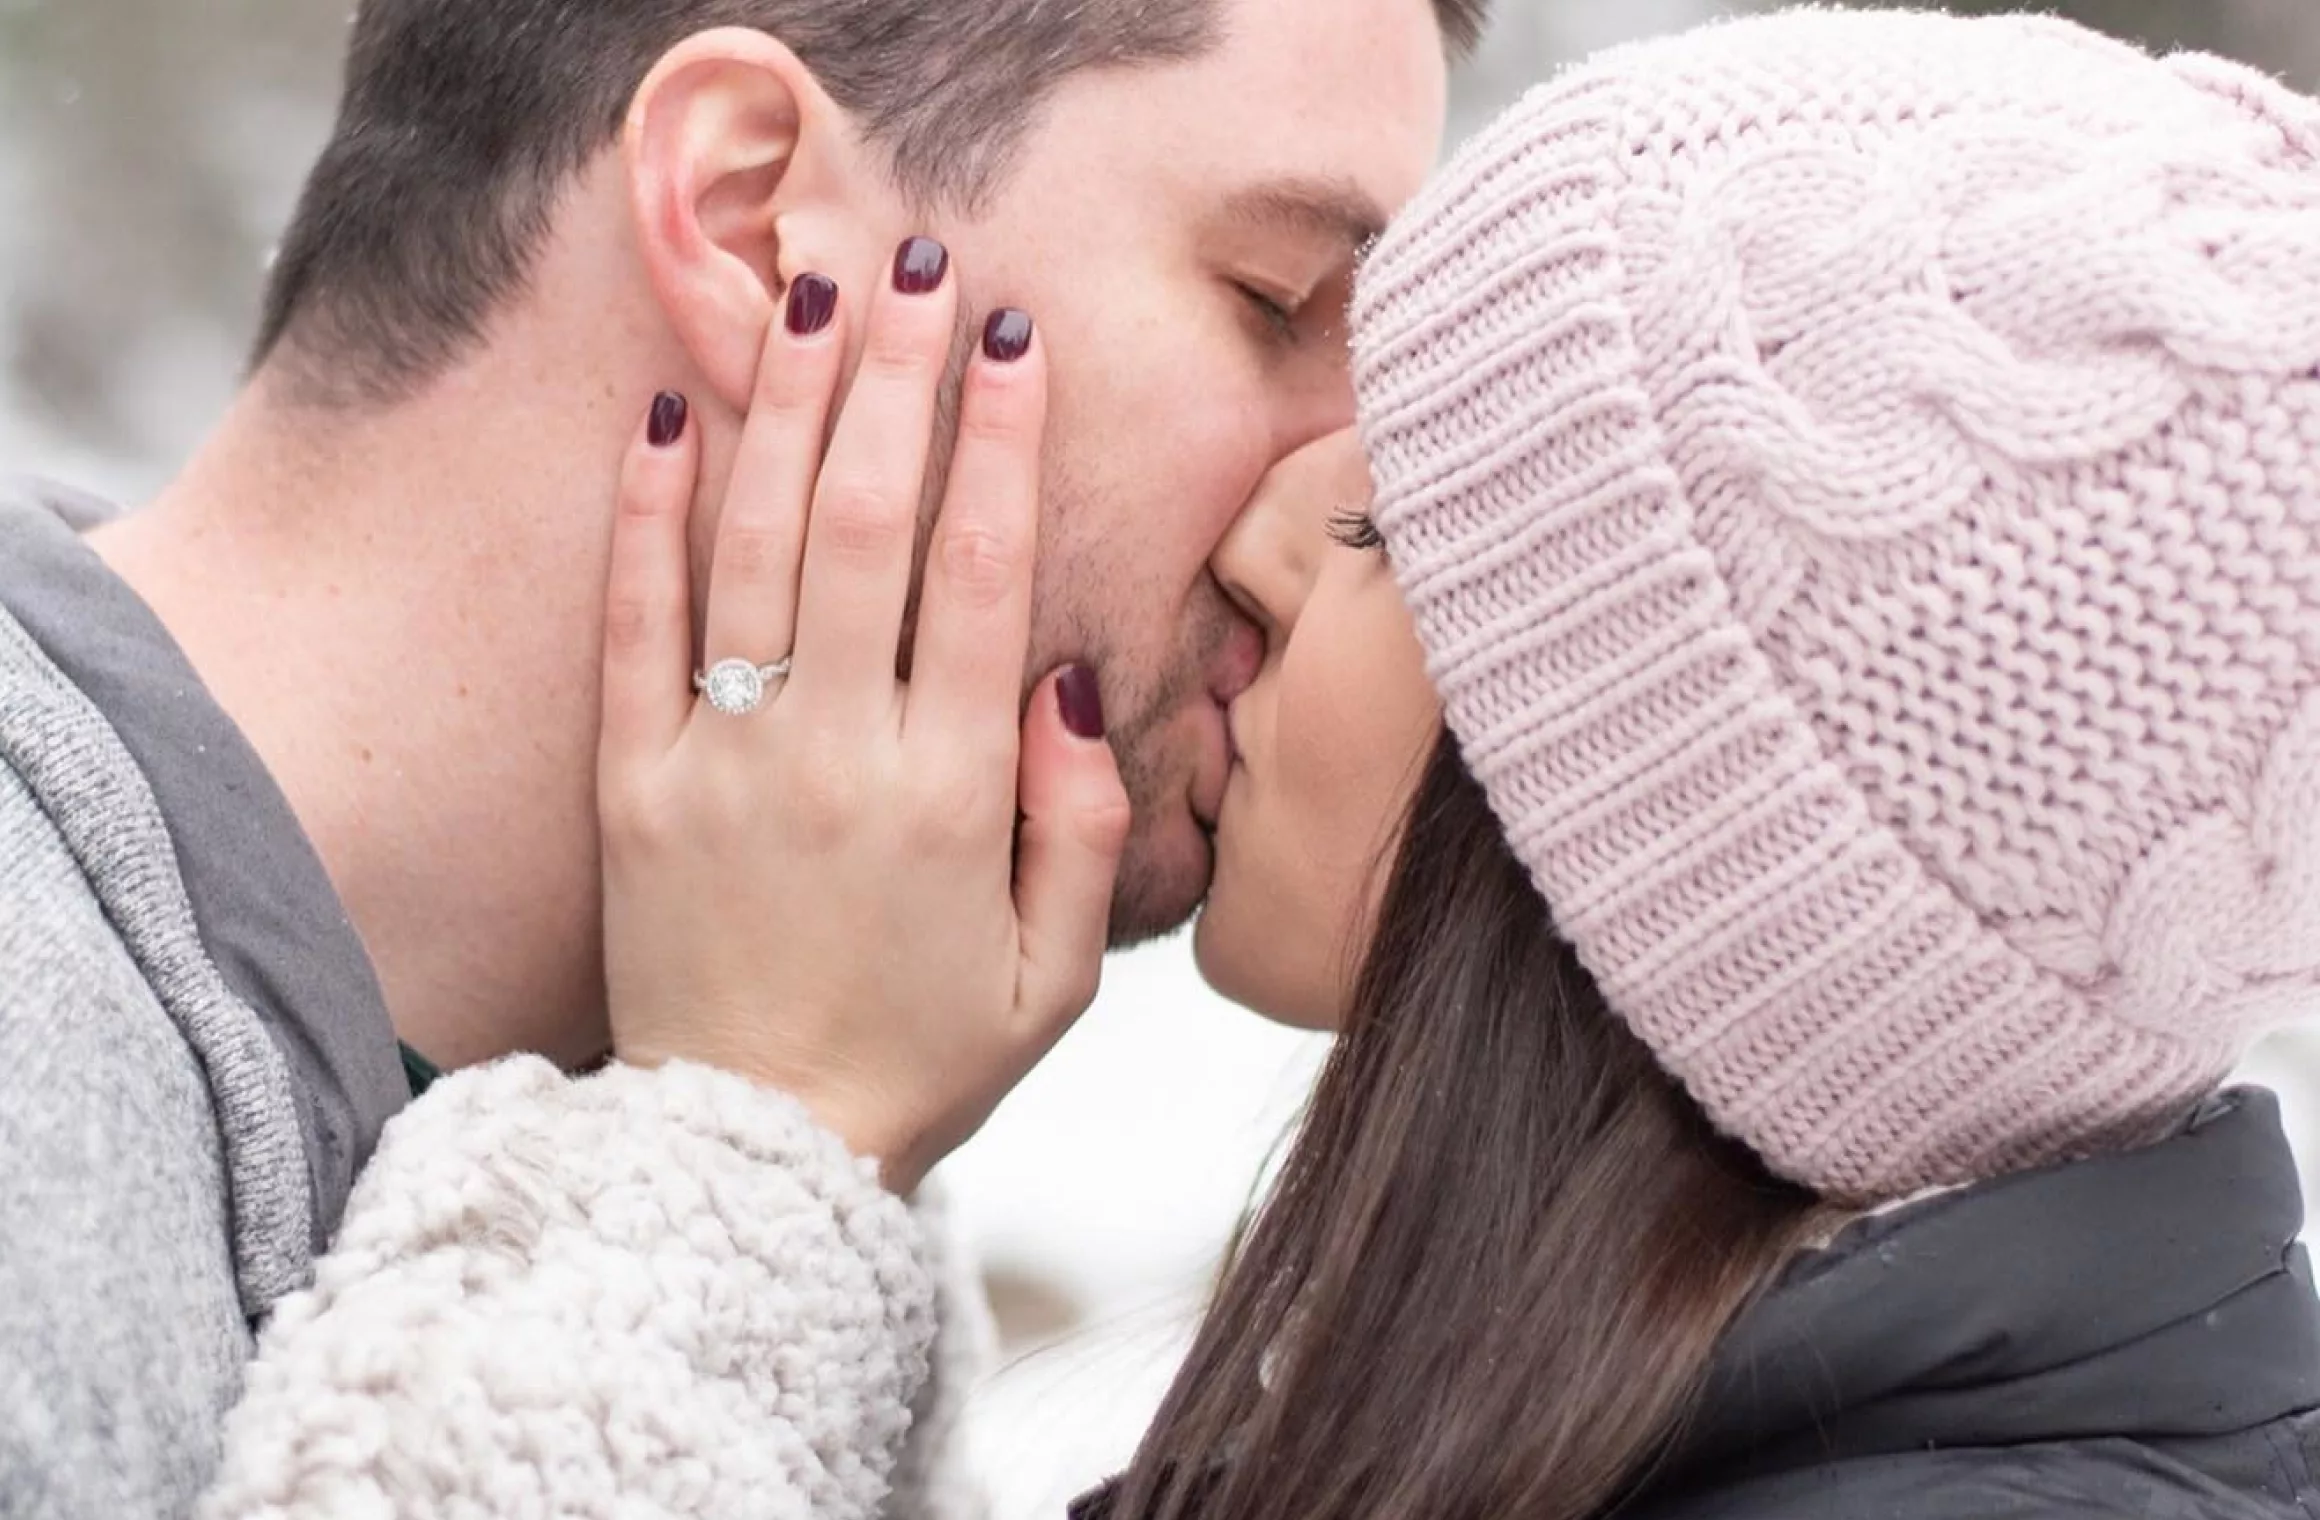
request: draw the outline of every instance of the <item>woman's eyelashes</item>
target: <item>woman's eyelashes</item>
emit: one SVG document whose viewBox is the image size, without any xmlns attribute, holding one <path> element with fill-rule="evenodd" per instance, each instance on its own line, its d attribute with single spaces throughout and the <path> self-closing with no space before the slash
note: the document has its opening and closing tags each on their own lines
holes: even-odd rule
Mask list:
<svg viewBox="0 0 2320 1520">
<path fill-rule="evenodd" d="M 1286 302 L 1250 284 L 1235 281 L 1235 289 L 1260 322 L 1269 340 L 1284 345 L 1294 345 L 1298 338 L 1298 319 L 1301 311 L 1296 304 Z"/>
<path fill-rule="evenodd" d="M 1341 509 L 1331 517 L 1328 530 L 1332 539 L 1345 547 L 1366 551 L 1377 551 L 1385 548 L 1385 541 L 1369 511 L 1360 508 L 1348 507 Z"/>
</svg>

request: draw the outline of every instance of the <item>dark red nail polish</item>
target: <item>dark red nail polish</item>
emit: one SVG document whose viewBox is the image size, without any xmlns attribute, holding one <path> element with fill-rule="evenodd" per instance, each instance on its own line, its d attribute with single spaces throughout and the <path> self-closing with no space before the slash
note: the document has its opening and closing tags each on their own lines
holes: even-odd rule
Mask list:
<svg viewBox="0 0 2320 1520">
<path fill-rule="evenodd" d="M 986 320 L 982 343 L 985 356 L 995 363 L 1008 364 L 1020 360 L 1030 349 L 1034 332 L 1034 323 L 1027 313 L 1013 308 L 1002 308 L 993 311 Z"/>
<path fill-rule="evenodd" d="M 1057 696 L 1062 720 L 1067 730 L 1076 737 L 1088 741 L 1100 741 L 1106 737 L 1107 728 L 1099 682 L 1094 671 L 1083 665 L 1074 665 L 1064 671 L 1057 681 Z"/>
<path fill-rule="evenodd" d="M 790 287 L 785 321 L 789 332 L 798 337 L 812 336 L 827 328 L 835 315 L 839 294 L 836 282 L 818 274 L 808 273 L 799 276 Z"/>
<path fill-rule="evenodd" d="M 690 409 L 684 397 L 672 392 L 661 392 L 653 401 L 648 422 L 648 441 L 654 448 L 668 448 L 683 437 Z"/>
<path fill-rule="evenodd" d="M 938 289 L 946 277 L 949 258 L 947 250 L 942 244 L 930 238 L 914 236 L 903 243 L 897 251 L 893 271 L 893 287 L 902 294 L 923 295 Z"/>
</svg>

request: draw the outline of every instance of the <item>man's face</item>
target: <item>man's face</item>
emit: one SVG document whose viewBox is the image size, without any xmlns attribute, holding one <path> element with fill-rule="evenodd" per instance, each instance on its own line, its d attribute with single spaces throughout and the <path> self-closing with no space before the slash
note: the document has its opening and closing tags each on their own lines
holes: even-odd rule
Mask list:
<svg viewBox="0 0 2320 1520">
<path fill-rule="evenodd" d="M 1192 64 L 1086 75 L 1065 84 L 1042 113 L 1005 185 L 972 224 L 942 227 L 972 307 L 1014 304 L 1034 313 L 1049 351 L 1054 382 L 1032 676 L 1077 659 L 1100 672 L 1114 746 L 1137 817 L 1113 910 L 1116 941 L 1143 939 L 1182 923 L 1205 893 L 1214 861 L 1208 837 L 1230 762 L 1223 708 L 1255 675 L 1262 647 L 1207 571 L 1210 555 L 1271 464 L 1352 420 L 1344 327 L 1353 267 L 1364 233 L 1415 193 L 1437 155 L 1445 110 L 1446 64 L 1431 0 L 1222 0 L 1223 43 Z"/>
</svg>

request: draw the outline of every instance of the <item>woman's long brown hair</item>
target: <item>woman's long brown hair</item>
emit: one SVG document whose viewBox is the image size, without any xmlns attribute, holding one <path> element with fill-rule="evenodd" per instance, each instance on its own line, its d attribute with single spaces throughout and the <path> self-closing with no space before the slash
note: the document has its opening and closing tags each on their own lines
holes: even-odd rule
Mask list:
<svg viewBox="0 0 2320 1520">
<path fill-rule="evenodd" d="M 1274 1188 L 1239 1240 L 1193 1348 L 1109 1511 L 1122 1520 L 1590 1520 L 1633 1489 L 1692 1404 L 1722 1329 L 1802 1239 L 1817 1211 L 1811 1195 L 1774 1180 L 1747 1150 L 1719 1136 L 1610 1009 L 1552 922 L 1447 737 L 1421 779 L 1346 1023 Z"/>
</svg>

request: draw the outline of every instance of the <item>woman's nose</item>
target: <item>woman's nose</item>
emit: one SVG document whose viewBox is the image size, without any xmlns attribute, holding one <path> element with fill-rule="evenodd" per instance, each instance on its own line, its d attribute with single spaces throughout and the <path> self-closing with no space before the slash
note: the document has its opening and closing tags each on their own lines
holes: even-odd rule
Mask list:
<svg viewBox="0 0 2320 1520">
<path fill-rule="evenodd" d="M 1282 510 L 1272 491 L 1262 489 L 1242 512 L 1218 548 L 1213 564 L 1215 575 L 1235 604 L 1272 639 L 1287 634 L 1303 601 L 1310 576 L 1294 532 L 1292 515 Z"/>
<path fill-rule="evenodd" d="M 1244 612 L 1277 638 L 1292 629 L 1330 542 L 1329 525 L 1335 515 L 1367 499 L 1367 473 L 1352 429 L 1346 429 L 1301 448 L 1275 465 L 1221 542 L 1212 562 L 1215 577 Z"/>
</svg>

